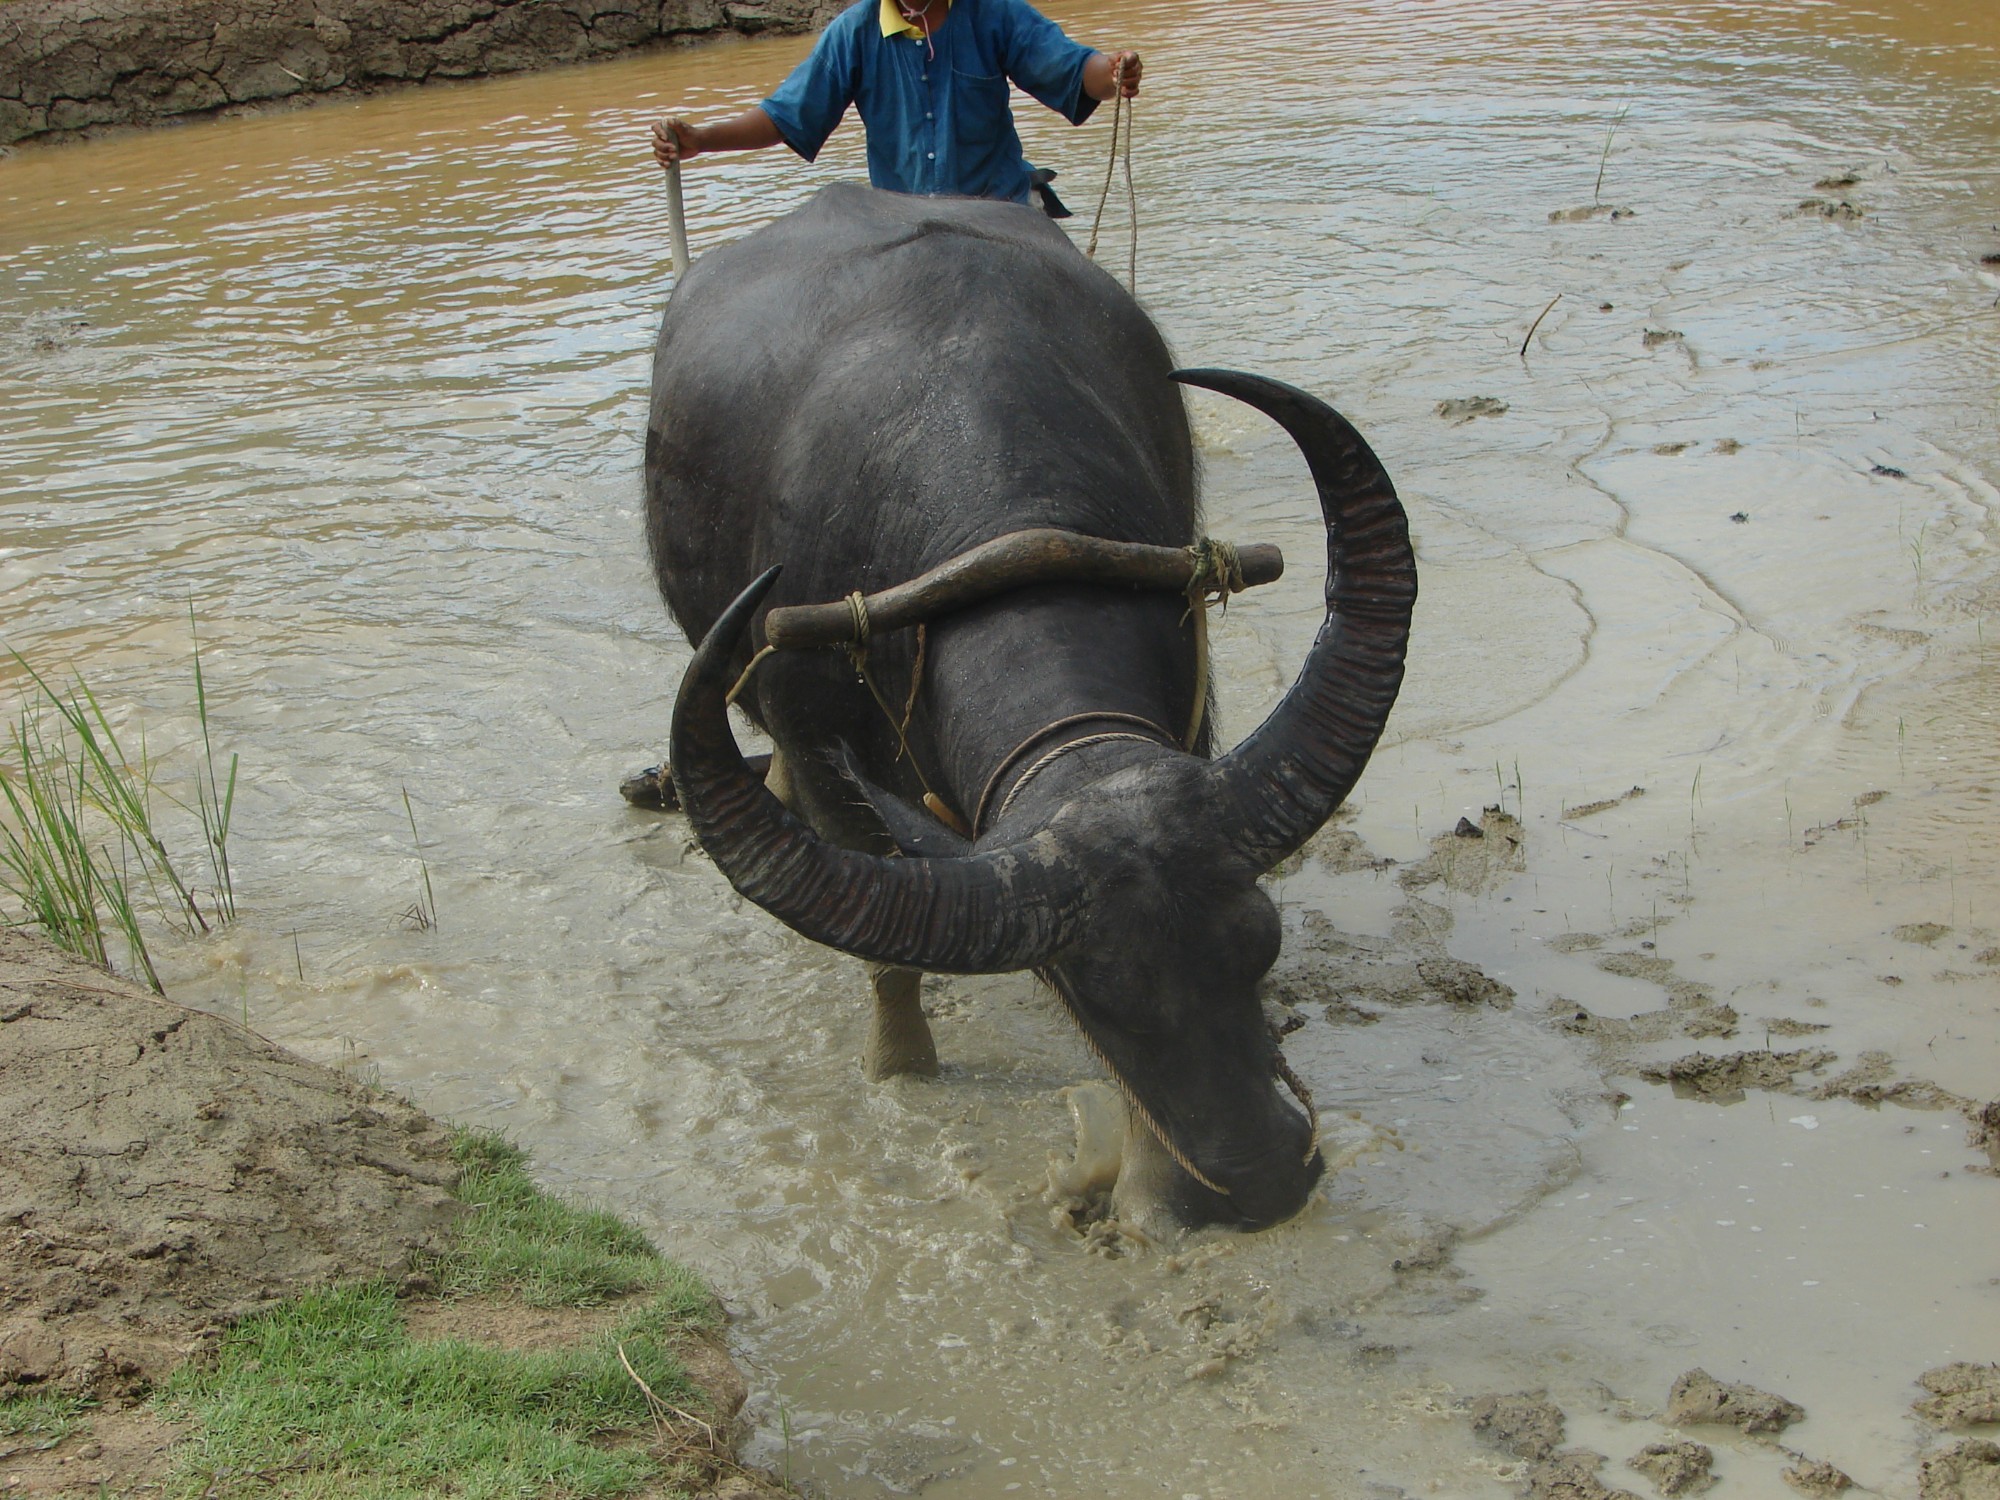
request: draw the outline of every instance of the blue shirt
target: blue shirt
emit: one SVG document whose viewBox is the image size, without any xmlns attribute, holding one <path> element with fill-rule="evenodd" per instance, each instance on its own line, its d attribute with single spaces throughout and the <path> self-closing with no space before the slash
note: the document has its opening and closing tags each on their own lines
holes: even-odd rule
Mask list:
<svg viewBox="0 0 2000 1500">
<path fill-rule="evenodd" d="M 907 194 L 968 196 L 1027 202 L 1031 179 L 1009 107 L 1009 81 L 1077 125 L 1088 117 L 1098 102 L 1083 90 L 1083 69 L 1093 50 L 1070 41 L 1061 29 L 1021 0 L 953 0 L 948 16 L 929 39 L 882 35 L 879 0 L 859 0 L 828 25 L 812 52 L 762 106 L 788 146 L 810 162 L 853 104 L 865 126 L 870 181 L 876 187 Z"/>
</svg>

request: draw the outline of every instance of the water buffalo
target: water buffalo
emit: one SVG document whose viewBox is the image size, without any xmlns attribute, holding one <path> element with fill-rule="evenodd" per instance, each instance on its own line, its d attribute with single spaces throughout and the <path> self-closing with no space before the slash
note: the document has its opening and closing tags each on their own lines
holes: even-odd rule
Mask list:
<svg viewBox="0 0 2000 1500">
<path fill-rule="evenodd" d="M 737 889 L 802 934 L 873 963 L 869 1075 L 935 1071 L 935 1051 L 918 999 L 919 974 L 1034 970 L 1051 986 L 1124 1094 L 1133 1122 L 1118 1193 L 1181 1225 L 1271 1226 L 1301 1210 L 1324 1167 L 1309 1114 L 1278 1088 L 1291 1079 L 1256 992 L 1280 949 L 1280 919 L 1257 881 L 1322 826 L 1362 772 L 1399 688 L 1416 579 L 1405 517 L 1386 472 L 1350 423 L 1318 400 L 1276 381 L 1222 371 L 1174 371 L 1163 339 L 1135 301 L 1038 211 L 999 202 L 913 198 L 835 186 L 792 214 L 701 260 L 674 291 L 657 346 L 646 451 L 647 528 L 661 591 L 697 650 L 678 697 L 670 741 L 672 781 L 702 846 Z M 1217 760 L 1203 731 L 1183 749 L 1200 679 L 1188 600 L 1176 594 L 1042 581 L 930 621 L 920 649 L 907 629 L 868 644 L 869 687 L 841 651 L 779 652 L 757 665 L 737 703 L 778 747 L 768 776 L 757 776 L 736 747 L 724 707 L 766 610 L 896 585 L 1004 532 L 1051 526 L 1119 541 L 1184 546 L 1197 536 L 1196 467 L 1180 381 L 1227 393 L 1276 419 L 1302 448 L 1318 490 L 1329 536 L 1328 614 L 1296 683 L 1261 728 Z"/>
</svg>

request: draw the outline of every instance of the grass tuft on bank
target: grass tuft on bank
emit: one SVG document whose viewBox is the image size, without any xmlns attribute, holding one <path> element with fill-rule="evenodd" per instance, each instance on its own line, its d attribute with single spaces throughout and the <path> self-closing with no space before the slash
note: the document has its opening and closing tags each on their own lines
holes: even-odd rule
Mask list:
<svg viewBox="0 0 2000 1500">
<path fill-rule="evenodd" d="M 546 1308 L 583 1308 L 633 1298 L 636 1306 L 607 1330 L 574 1345 L 513 1351 L 459 1338 L 412 1339 L 393 1287 L 380 1281 L 314 1290 L 231 1329 L 211 1362 L 183 1367 L 158 1398 L 166 1414 L 189 1425 L 164 1492 L 172 1499 L 284 1496 L 307 1500 L 486 1500 L 503 1496 L 615 1497 L 674 1480 L 672 1466 L 645 1442 L 659 1436 L 660 1403 L 696 1409 L 704 1402 L 675 1353 L 676 1341 L 717 1323 L 714 1298 L 692 1273 L 664 1259 L 634 1230 L 609 1214 L 567 1205 L 537 1189 L 527 1175 L 525 1154 L 498 1136 L 465 1132 L 456 1145 L 465 1173 L 458 1194 L 474 1208 L 453 1248 L 425 1268 L 445 1297 L 477 1296 Z"/>
<path fill-rule="evenodd" d="M 0 1439 L 16 1440 L 19 1446 L 35 1448 L 53 1447 L 83 1425 L 86 1412 L 95 1404 L 83 1396 L 54 1392 L 35 1392 L 0 1401 Z"/>
<path fill-rule="evenodd" d="M 464 1132 L 453 1151 L 463 1171 L 456 1195 L 475 1208 L 450 1253 L 424 1267 L 446 1297 L 505 1292 L 531 1307 L 595 1307 L 641 1292 L 651 1292 L 678 1317 L 695 1325 L 714 1321 L 713 1296 L 695 1274 L 661 1257 L 641 1233 L 608 1212 L 575 1206 L 542 1192 L 527 1174 L 525 1153 L 497 1134 Z"/>
</svg>

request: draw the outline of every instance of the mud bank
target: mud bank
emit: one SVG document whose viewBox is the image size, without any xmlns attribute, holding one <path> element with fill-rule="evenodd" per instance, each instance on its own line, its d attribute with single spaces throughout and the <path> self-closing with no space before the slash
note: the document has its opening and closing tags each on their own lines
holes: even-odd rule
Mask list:
<svg viewBox="0 0 2000 1500">
<path fill-rule="evenodd" d="M 185 1361 L 204 1359 L 230 1324 L 315 1288 L 382 1277 L 398 1285 L 402 1316 L 413 1332 L 502 1347 L 560 1347 L 599 1334 L 611 1308 L 520 1308 L 498 1297 L 440 1298 L 424 1273 L 468 1210 L 452 1191 L 460 1175 L 448 1127 L 351 1075 L 303 1060 L 232 1022 L 158 998 L 22 934 L 0 930 L 0 1112 L 9 1122 L 0 1180 L 0 1402 L 47 1393 L 79 1398 L 91 1408 L 88 1422 L 47 1442 L 0 1432 L 7 1493 L 47 1494 L 156 1481 L 181 1433 L 144 1399 Z M 705 1336 L 687 1336 L 681 1360 L 711 1416 L 725 1430 L 743 1406 L 748 1388 L 728 1356 Z M 768 1492 L 717 1449 L 710 1476 L 734 1496 Z"/>
<path fill-rule="evenodd" d="M 225 114 L 418 83 L 518 72 L 586 61 L 635 48 L 725 34 L 802 31 L 822 22 L 840 7 L 833 0 L 326 0 L 23 0 L 0 7 L 0 147 L 29 138 L 64 139 L 117 127 L 155 125 L 190 116 Z"/>
</svg>

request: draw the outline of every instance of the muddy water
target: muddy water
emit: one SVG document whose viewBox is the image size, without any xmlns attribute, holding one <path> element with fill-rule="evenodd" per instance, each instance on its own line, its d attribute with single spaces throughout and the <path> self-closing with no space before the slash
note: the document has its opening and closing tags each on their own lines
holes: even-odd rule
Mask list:
<svg viewBox="0 0 2000 1500">
<path fill-rule="evenodd" d="M 2000 1358 L 2000 1193 L 1957 1112 L 1808 1096 L 1831 1079 L 1913 1083 L 1987 1100 L 2000 1090 L 1999 622 L 1993 518 L 2000 467 L 2000 152 L 2000 22 L 1986 5 L 1288 4 L 1053 6 L 1079 32 L 1147 50 L 1137 156 L 1140 291 L 1186 361 L 1259 369 L 1329 394 L 1371 434 L 1410 503 L 1425 576 L 1408 687 L 1350 821 L 1275 882 L 1289 932 L 1276 990 L 1305 1019 L 1288 1050 L 1319 1096 L 1335 1172 L 1323 1203 L 1275 1234 L 1136 1253 L 1053 1224 L 1042 1193 L 1090 1062 L 1044 996 L 1019 976 L 935 985 L 942 1081 L 864 1087 L 859 965 L 807 945 L 732 897 L 676 824 L 626 812 L 611 787 L 659 745 L 685 650 L 648 586 L 634 505 L 648 340 L 667 286 L 664 202 L 636 142 L 652 110 L 754 102 L 806 44 L 765 40 L 19 155 L 0 163 L 0 572 L 6 642 L 47 667 L 74 663 L 147 734 L 171 777 L 190 764 L 189 598 L 224 741 L 244 757 L 234 850 L 245 915 L 228 935 L 168 951 L 174 992 L 533 1146 L 550 1180 L 634 1214 L 724 1287 L 757 1385 L 758 1455 L 829 1496 L 1502 1494 L 1511 1460 L 1475 1440 L 1455 1403 L 1482 1391 L 1547 1388 L 1617 1486 L 1683 1369 L 1752 1381 L 1807 1407 L 1783 1441 L 1893 1496 L 1916 1493 L 1915 1375 L 1946 1360 Z M 1317 549 L 1302 465 L 1255 417 L 1200 398 L 1214 531 Z M 1289 678 L 1317 619 L 1309 566 L 1216 622 L 1225 727 L 1251 727 Z M 725 240 L 860 166 L 847 134 L 811 169 L 774 156 L 689 170 L 697 244 Z M 1785 1090 L 1675 1091 L 1641 1067 L 1767 1047 L 1834 1054 Z M 1028 141 L 1088 221 L 1107 135 L 1033 122 Z M 1732 1494 L 1783 1494 L 1779 1448 L 1706 1430 Z M 409 791 L 442 921 L 426 932 L 402 920 L 421 888 L 401 791 Z M 1488 840 L 1436 839 L 1499 804 Z"/>
</svg>

